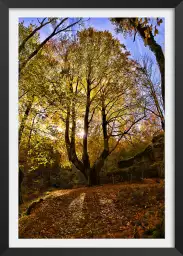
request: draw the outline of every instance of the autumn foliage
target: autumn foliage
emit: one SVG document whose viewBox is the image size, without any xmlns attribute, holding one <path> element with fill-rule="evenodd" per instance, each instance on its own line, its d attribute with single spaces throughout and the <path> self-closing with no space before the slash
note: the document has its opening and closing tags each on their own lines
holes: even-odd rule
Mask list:
<svg viewBox="0 0 183 256">
<path fill-rule="evenodd" d="M 161 73 L 161 80 L 154 81 L 154 63 L 146 56 L 140 61 L 134 60 L 126 46 L 107 30 L 101 31 L 85 25 L 86 20 L 82 18 L 43 18 L 38 20 L 33 24 L 25 25 L 23 21 L 19 23 L 19 138 L 18 142 L 19 152 L 19 196 L 20 210 L 19 233 L 20 238 L 120 238 L 163 237 L 164 203 L 164 189 L 163 180 L 145 180 L 138 184 L 121 183 L 112 185 L 108 183 L 118 183 L 108 177 L 113 173 L 120 171 L 119 161 L 131 158 L 146 149 L 151 143 L 154 136 L 164 132 L 165 128 L 164 111 L 164 55 L 155 40 L 159 27 L 163 21 L 160 17 L 153 24 L 150 18 L 117 18 L 111 19 L 120 33 L 133 35 L 135 41 L 136 33 L 140 34 L 144 41 L 155 54 Z M 41 41 L 42 29 L 47 32 Z"/>
</svg>

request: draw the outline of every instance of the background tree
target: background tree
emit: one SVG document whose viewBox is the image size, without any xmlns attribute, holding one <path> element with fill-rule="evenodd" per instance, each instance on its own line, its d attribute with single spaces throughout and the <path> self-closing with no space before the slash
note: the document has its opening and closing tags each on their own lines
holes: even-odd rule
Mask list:
<svg viewBox="0 0 183 256">
<path fill-rule="evenodd" d="M 160 70 L 161 78 L 161 90 L 163 102 L 163 106 L 165 106 L 165 60 L 163 51 L 160 45 L 156 42 L 155 37 L 158 33 L 159 33 L 158 28 L 163 21 L 160 17 L 156 19 L 156 24 L 154 25 L 151 18 L 112 18 L 111 20 L 113 24 L 115 24 L 118 32 L 121 32 L 125 34 L 128 33 L 134 36 L 134 40 L 137 33 L 140 35 L 146 45 L 148 45 L 151 50 L 154 54 Z"/>
<path fill-rule="evenodd" d="M 142 85 L 141 91 L 143 91 L 144 99 L 143 103 L 146 110 L 157 117 L 159 117 L 161 124 L 163 130 L 165 130 L 165 125 L 164 112 L 162 99 L 160 87 L 160 83 L 159 79 L 157 79 L 153 66 L 154 66 L 152 61 L 147 55 L 143 57 L 142 58 L 139 64 L 139 76 L 141 73 L 141 87 Z"/>
<path fill-rule="evenodd" d="M 24 50 L 27 42 L 34 37 L 39 30 L 46 26 L 51 24 L 52 26 L 52 31 L 42 42 L 37 45 L 36 46 L 33 51 L 29 53 L 29 55 L 23 60 L 19 62 L 19 72 L 20 74 L 22 70 L 32 58 L 38 54 L 38 53 L 50 39 L 57 35 L 58 35 L 62 32 L 67 31 L 71 28 L 77 24 L 79 24 L 82 19 L 80 18 L 73 22 L 68 19 L 70 18 L 43 18 L 40 22 L 38 18 L 39 25 L 30 25 L 30 29 L 31 29 L 30 33 L 26 35 L 20 43 L 19 48 L 19 55 Z"/>
</svg>

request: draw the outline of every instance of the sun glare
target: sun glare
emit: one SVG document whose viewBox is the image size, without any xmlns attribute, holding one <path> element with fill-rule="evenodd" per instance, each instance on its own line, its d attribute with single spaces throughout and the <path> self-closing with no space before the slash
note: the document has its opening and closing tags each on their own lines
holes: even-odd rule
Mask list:
<svg viewBox="0 0 183 256">
<path fill-rule="evenodd" d="M 83 136 L 84 138 L 85 132 L 82 130 L 77 133 L 78 137 L 82 138 Z"/>
</svg>

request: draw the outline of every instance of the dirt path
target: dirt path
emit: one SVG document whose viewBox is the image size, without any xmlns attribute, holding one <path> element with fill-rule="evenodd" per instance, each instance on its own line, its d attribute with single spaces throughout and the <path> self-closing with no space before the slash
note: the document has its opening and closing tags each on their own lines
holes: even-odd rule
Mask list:
<svg viewBox="0 0 183 256">
<path fill-rule="evenodd" d="M 51 193 L 32 209 L 30 215 L 25 215 L 19 219 L 19 237 L 22 238 L 136 238 L 145 237 L 144 232 L 154 228 L 160 223 L 164 212 L 164 191 L 163 184 L 132 184 L 128 185 L 120 184 L 118 185 L 108 185 L 91 188 L 84 188 L 68 190 L 59 190 Z"/>
</svg>

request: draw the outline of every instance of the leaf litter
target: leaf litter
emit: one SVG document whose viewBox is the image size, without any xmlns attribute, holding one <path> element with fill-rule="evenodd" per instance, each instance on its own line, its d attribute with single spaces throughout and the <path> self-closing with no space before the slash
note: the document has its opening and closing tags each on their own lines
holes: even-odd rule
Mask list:
<svg viewBox="0 0 183 256">
<path fill-rule="evenodd" d="M 29 215 L 24 214 L 19 219 L 19 238 L 100 238 L 152 238 L 156 231 L 156 227 L 161 224 L 164 214 L 164 181 L 160 183 L 144 184 L 125 184 L 107 185 L 87 188 L 81 188 L 66 190 L 58 190 L 50 193 L 46 196 L 36 205 L 32 208 Z M 153 233 L 149 231 L 154 230 Z"/>
</svg>

